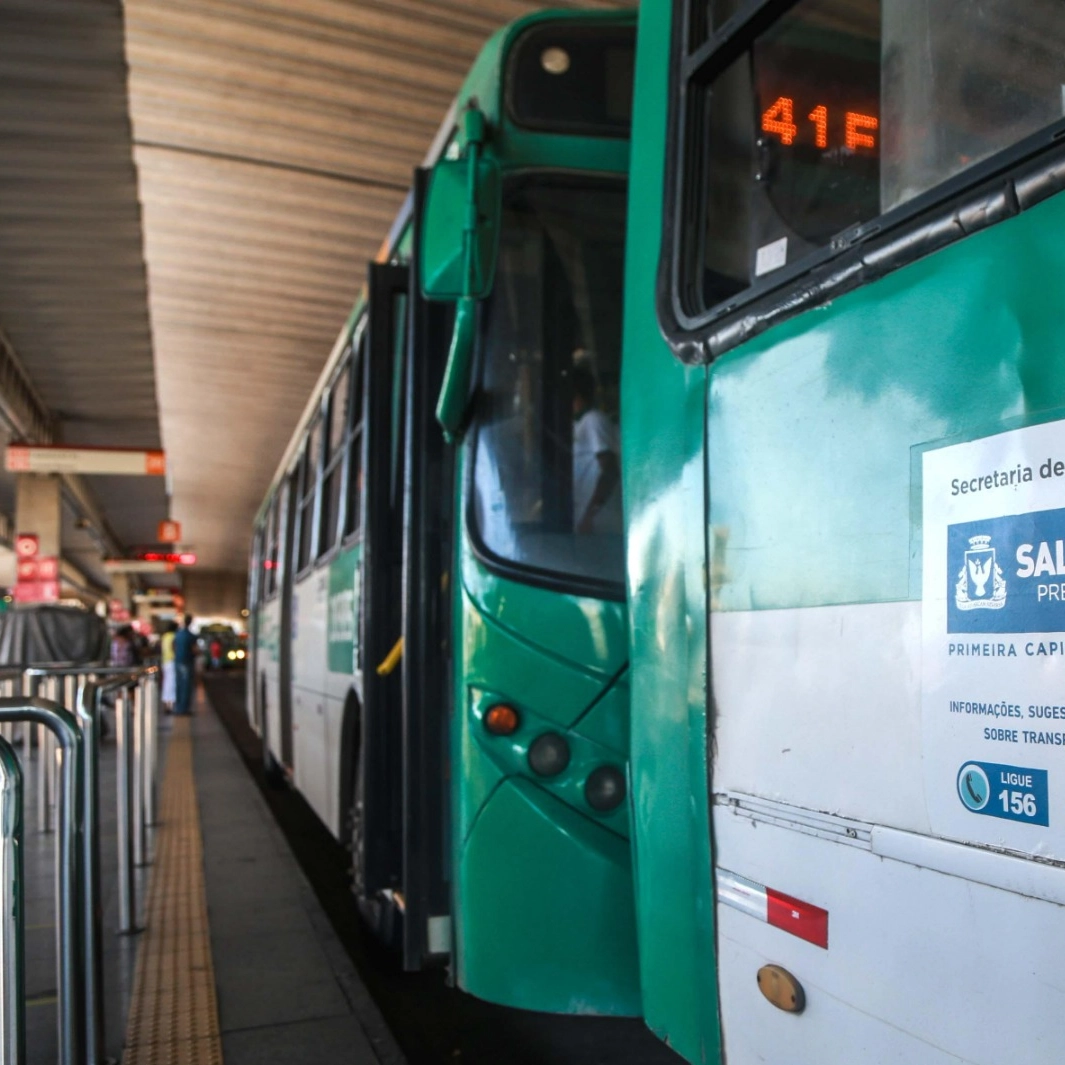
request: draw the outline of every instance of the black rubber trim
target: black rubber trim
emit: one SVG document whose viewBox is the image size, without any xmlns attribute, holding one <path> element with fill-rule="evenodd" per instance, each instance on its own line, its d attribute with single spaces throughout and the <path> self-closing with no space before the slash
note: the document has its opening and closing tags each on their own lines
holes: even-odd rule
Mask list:
<svg viewBox="0 0 1065 1065">
<path fill-rule="evenodd" d="M 694 224 L 685 212 L 684 194 L 696 179 L 684 135 L 689 87 L 701 87 L 723 64 L 742 52 L 754 37 L 799 0 L 764 0 L 746 5 L 690 57 L 683 52 L 691 5 L 700 0 L 685 0 L 674 5 L 674 17 L 661 248 L 656 281 L 656 305 L 659 325 L 676 358 L 688 365 L 707 364 L 774 325 L 868 283 L 978 231 L 1009 218 L 1065 189 L 1065 119 L 1058 121 L 897 208 L 838 235 L 832 243 L 740 292 L 737 296 L 699 315 L 685 312 L 679 287 L 684 277 L 682 234 Z"/>
</svg>

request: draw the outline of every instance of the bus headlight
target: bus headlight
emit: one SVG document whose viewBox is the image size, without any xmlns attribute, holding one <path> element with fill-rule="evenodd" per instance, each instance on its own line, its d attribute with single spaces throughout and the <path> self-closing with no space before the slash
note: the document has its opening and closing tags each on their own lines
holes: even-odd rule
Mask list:
<svg viewBox="0 0 1065 1065">
<path fill-rule="evenodd" d="M 236 653 L 237 659 L 244 659 L 246 656 L 246 652 L 242 649 L 238 649 Z"/>
<path fill-rule="evenodd" d="M 600 766 L 589 775 L 585 784 L 585 797 L 590 806 L 598 812 L 604 813 L 614 810 L 624 801 L 626 794 L 626 782 L 623 773 L 613 766 Z"/>
<path fill-rule="evenodd" d="M 512 735 L 518 728 L 520 722 L 516 709 L 506 704 L 496 704 L 486 712 L 483 719 L 486 730 L 493 735 L 506 736 Z"/>
<path fill-rule="evenodd" d="M 564 737 L 553 731 L 541 735 L 531 745 L 528 752 L 528 761 L 531 768 L 538 776 L 553 777 L 565 770 L 570 760 L 570 748 Z"/>
</svg>

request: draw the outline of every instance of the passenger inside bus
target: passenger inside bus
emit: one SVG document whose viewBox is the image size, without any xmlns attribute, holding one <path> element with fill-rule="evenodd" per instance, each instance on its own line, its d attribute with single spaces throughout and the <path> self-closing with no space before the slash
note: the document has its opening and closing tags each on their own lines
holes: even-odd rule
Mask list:
<svg viewBox="0 0 1065 1065">
<path fill-rule="evenodd" d="M 573 439 L 573 484 L 574 526 L 579 535 L 596 533 L 618 535 L 622 534 L 622 516 L 620 492 L 620 450 L 618 426 L 596 407 L 596 382 L 593 373 L 585 363 L 576 359 L 572 374 L 574 426 Z"/>
</svg>

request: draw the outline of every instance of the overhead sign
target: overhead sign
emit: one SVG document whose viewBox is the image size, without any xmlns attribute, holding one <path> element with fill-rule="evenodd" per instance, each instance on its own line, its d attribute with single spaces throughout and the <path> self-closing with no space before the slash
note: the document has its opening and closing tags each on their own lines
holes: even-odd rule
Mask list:
<svg viewBox="0 0 1065 1065">
<path fill-rule="evenodd" d="M 164 476 L 166 472 L 165 452 L 158 450 L 11 444 L 6 447 L 5 466 L 9 472 L 133 475 Z"/>
<path fill-rule="evenodd" d="M 146 551 L 137 553 L 138 558 L 145 561 L 163 561 L 179 565 L 190 566 L 196 564 L 197 558 L 196 554 L 190 551 L 172 552 L 160 552 Z"/>
<path fill-rule="evenodd" d="M 922 682 L 923 758 L 929 816 L 934 833 L 1054 859 L 1065 859 L 1065 693 L 1061 681 L 1065 652 L 1065 425 L 1059 420 L 924 452 L 922 460 L 923 628 Z"/>
<path fill-rule="evenodd" d="M 14 594 L 15 602 L 29 603 L 56 602 L 59 598 L 59 581 L 43 581 L 39 582 L 27 581 L 20 581 L 15 585 Z"/>
<path fill-rule="evenodd" d="M 32 541 L 33 553 L 29 553 L 29 543 L 21 548 L 16 545 L 16 583 L 13 596 L 17 602 L 29 603 L 50 602 L 58 601 L 60 595 L 59 574 L 59 559 L 54 556 L 41 556 L 37 554 L 37 537 L 19 537 L 18 540 Z"/>
<path fill-rule="evenodd" d="M 157 533 L 157 538 L 160 543 L 175 543 L 181 541 L 181 527 L 180 523 L 171 519 L 167 519 L 159 522 Z"/>
<path fill-rule="evenodd" d="M 176 569 L 175 564 L 164 559 L 153 560 L 139 559 L 105 559 L 104 564 L 105 571 L 113 573 L 149 573 L 172 572 Z"/>
<path fill-rule="evenodd" d="M 15 545 L 16 556 L 20 559 L 32 558 L 37 555 L 39 548 L 39 539 L 37 535 L 20 533 L 16 536 Z"/>
</svg>

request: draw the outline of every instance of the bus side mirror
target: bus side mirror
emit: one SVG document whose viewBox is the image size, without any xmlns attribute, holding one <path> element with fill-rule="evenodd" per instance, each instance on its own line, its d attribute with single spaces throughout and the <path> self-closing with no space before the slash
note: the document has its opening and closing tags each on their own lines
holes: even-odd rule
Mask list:
<svg viewBox="0 0 1065 1065">
<path fill-rule="evenodd" d="M 460 439 L 472 379 L 477 313 L 477 301 L 470 297 L 463 296 L 458 300 L 454 325 L 447 362 L 436 409 L 436 417 L 443 430 L 445 439 L 451 445 Z"/>
<path fill-rule="evenodd" d="M 449 444 L 460 438 L 471 387 L 476 333 L 477 301 L 489 295 L 494 278 L 502 212 L 502 192 L 498 164 L 482 155 L 487 132 L 484 114 L 472 105 L 464 113 L 465 157 L 439 160 L 431 174 L 422 218 L 419 263 L 423 295 L 428 299 L 457 300 L 455 323 L 436 413 Z"/>
<path fill-rule="evenodd" d="M 501 193 L 498 167 L 493 160 L 478 157 L 474 159 L 444 159 L 437 163 L 431 173 L 422 222 L 420 272 L 423 294 L 427 299 L 456 300 L 465 296 L 480 300 L 489 294 L 494 277 L 501 211 Z"/>
</svg>

